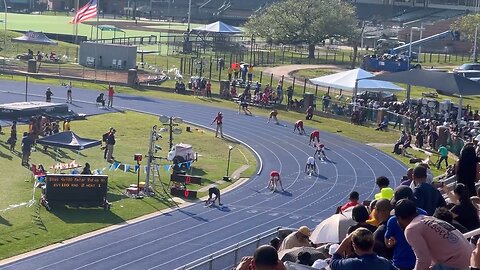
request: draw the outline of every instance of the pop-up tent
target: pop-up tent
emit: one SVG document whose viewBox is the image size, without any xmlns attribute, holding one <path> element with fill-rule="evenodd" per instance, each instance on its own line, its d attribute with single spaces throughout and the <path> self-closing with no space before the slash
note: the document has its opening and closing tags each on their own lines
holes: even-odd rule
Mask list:
<svg viewBox="0 0 480 270">
<path fill-rule="evenodd" d="M 480 95 L 480 84 L 457 74 L 453 73 L 442 72 L 418 69 L 412 69 L 410 70 L 401 72 L 381 74 L 370 79 L 373 80 L 377 80 L 395 82 L 408 84 L 410 89 L 410 85 L 416 85 L 434 89 L 443 94 L 455 94 L 459 96 L 459 102 L 457 120 L 459 120 L 462 116 L 462 104 L 463 96 Z M 409 91 L 407 89 L 407 99 L 409 99 L 410 95 Z"/>
<path fill-rule="evenodd" d="M 194 32 L 209 33 L 230 34 L 238 34 L 242 32 L 241 30 L 233 26 L 224 23 L 220 21 L 219 21 L 206 25 L 193 29 Z"/>
<path fill-rule="evenodd" d="M 55 45 L 59 44 L 56 41 L 52 40 L 46 36 L 43 32 L 27 31 L 23 36 L 11 39 L 12 42 L 28 43 L 32 44 L 51 45 Z"/>
<path fill-rule="evenodd" d="M 99 140 L 89 139 L 82 138 L 77 135 L 71 131 L 67 131 L 59 133 L 53 135 L 41 138 L 36 141 L 38 144 L 55 147 L 69 149 L 78 151 L 97 146 L 101 145 L 101 142 Z"/>
<path fill-rule="evenodd" d="M 355 89 L 363 91 L 379 92 L 384 91 L 400 91 L 404 90 L 404 89 L 394 84 L 389 82 L 372 80 L 366 79 L 374 76 L 375 75 L 360 68 L 350 70 L 337 73 L 316 78 L 309 81 L 315 85 L 326 87 L 330 87 L 343 90 L 350 91 L 355 91 Z"/>
</svg>

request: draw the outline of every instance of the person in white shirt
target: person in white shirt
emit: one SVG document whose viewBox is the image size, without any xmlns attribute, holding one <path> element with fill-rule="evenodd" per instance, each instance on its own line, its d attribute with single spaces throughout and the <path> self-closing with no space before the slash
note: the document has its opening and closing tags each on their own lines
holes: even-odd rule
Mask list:
<svg viewBox="0 0 480 270">
<path fill-rule="evenodd" d="M 305 168 L 305 172 L 307 172 L 314 171 L 312 172 L 316 173 L 316 167 L 315 158 L 311 156 L 309 158 L 308 156 L 307 162 Z"/>
</svg>

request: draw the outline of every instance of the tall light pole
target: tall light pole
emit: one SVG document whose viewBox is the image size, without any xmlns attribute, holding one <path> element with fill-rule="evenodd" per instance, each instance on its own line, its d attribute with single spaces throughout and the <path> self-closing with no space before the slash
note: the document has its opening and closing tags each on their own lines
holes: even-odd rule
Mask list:
<svg viewBox="0 0 480 270">
<path fill-rule="evenodd" d="M 4 43 L 6 46 L 7 36 L 7 15 L 8 9 L 7 5 L 6 0 L 3 0 L 5 8 L 4 23 L 4 28 L 5 32 L 4 33 Z"/>
<path fill-rule="evenodd" d="M 473 58 L 474 62 L 477 62 L 477 45 L 478 27 L 478 23 L 475 23 L 475 28 L 474 41 L 473 54 Z M 475 17 L 479 16 L 478 15 L 478 12 L 479 0 L 476 0 L 475 9 L 474 8 L 475 13 Z"/>
<path fill-rule="evenodd" d="M 228 155 L 227 163 L 226 174 L 223 178 L 224 181 L 230 181 L 229 170 L 231 154 L 231 152 L 233 148 L 233 146 L 229 145 L 228 148 L 229 148 Z"/>
<path fill-rule="evenodd" d="M 422 38 L 424 28 L 425 30 L 423 23 L 421 23 L 420 29 L 420 33 L 419 40 L 423 39 Z M 418 49 L 417 62 L 420 62 L 421 50 L 421 45 L 419 45 Z"/>
</svg>

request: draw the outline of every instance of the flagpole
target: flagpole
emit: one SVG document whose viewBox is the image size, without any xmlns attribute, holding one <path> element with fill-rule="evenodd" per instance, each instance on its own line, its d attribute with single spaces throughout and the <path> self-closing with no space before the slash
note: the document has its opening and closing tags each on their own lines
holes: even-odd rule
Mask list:
<svg viewBox="0 0 480 270">
<path fill-rule="evenodd" d="M 97 47 L 98 47 L 99 30 L 98 28 L 99 24 L 100 6 L 100 0 L 97 0 L 97 8 L 96 25 L 96 36 L 95 53 L 95 57 L 94 74 L 94 80 L 96 83 L 97 67 L 97 61 L 99 57 L 98 56 L 98 51 Z"/>
<path fill-rule="evenodd" d="M 76 23 L 75 26 L 75 44 L 79 43 L 78 42 L 78 23 Z M 75 12 L 78 12 L 79 6 L 79 0 L 76 0 L 75 5 Z"/>
</svg>

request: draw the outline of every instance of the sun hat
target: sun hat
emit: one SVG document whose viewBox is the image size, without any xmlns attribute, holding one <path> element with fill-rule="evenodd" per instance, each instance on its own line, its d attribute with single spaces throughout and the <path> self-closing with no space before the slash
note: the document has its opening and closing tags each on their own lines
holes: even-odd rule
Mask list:
<svg viewBox="0 0 480 270">
<path fill-rule="evenodd" d="M 298 230 L 298 232 L 304 235 L 305 236 L 309 237 L 311 234 L 311 233 L 310 229 L 306 226 L 301 226 Z"/>
</svg>

